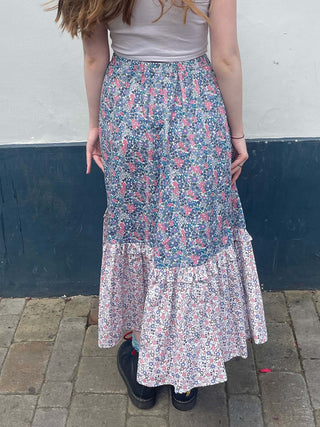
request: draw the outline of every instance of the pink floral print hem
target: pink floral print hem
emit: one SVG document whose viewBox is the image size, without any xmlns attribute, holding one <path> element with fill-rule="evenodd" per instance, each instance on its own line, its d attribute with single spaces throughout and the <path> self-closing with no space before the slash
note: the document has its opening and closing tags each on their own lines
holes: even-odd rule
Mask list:
<svg viewBox="0 0 320 427">
<path fill-rule="evenodd" d="M 154 268 L 154 254 L 152 248 L 144 244 L 137 243 L 113 244 L 108 243 L 104 246 L 99 313 L 99 347 L 104 348 L 115 346 L 122 338 L 124 332 L 130 329 L 141 330 L 141 338 L 137 379 L 142 384 L 153 387 L 165 384 L 174 384 L 176 393 L 183 393 L 194 387 L 211 385 L 227 381 L 227 377 L 224 363 L 234 357 L 239 356 L 247 359 L 247 339 L 252 339 L 257 345 L 267 341 L 267 332 L 260 286 L 251 243 L 252 238 L 246 230 L 235 228 L 233 231 L 234 243 L 202 265 L 193 267 L 160 269 Z"/>
</svg>

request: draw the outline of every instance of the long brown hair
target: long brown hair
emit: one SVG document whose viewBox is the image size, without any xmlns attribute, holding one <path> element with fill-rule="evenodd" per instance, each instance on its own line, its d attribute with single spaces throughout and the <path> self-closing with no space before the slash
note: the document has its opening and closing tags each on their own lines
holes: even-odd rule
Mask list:
<svg viewBox="0 0 320 427">
<path fill-rule="evenodd" d="M 80 33 L 84 37 L 90 37 L 93 32 L 94 26 L 99 22 L 106 24 L 111 20 L 122 14 L 122 21 L 130 25 L 134 5 L 136 0 L 58 0 L 53 0 L 45 4 L 47 11 L 53 10 L 57 10 L 57 14 L 55 20 L 58 23 L 61 18 L 60 28 L 67 31 L 71 34 L 72 38 L 76 36 Z M 211 25 L 209 18 L 197 7 L 193 0 L 179 0 L 171 0 L 171 5 L 168 10 L 173 6 L 184 8 L 184 23 L 186 23 L 186 17 L 189 9 L 194 13 L 200 16 L 204 19 Z M 158 21 L 167 11 L 164 11 L 164 0 L 158 0 L 161 6 L 161 13 L 159 17 L 152 22 Z"/>
</svg>

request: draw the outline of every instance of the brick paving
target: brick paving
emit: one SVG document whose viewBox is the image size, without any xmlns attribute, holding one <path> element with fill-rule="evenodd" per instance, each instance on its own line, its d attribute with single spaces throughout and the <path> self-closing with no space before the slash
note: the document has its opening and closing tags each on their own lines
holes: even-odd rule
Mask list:
<svg viewBox="0 0 320 427">
<path fill-rule="evenodd" d="M 168 387 L 160 387 L 156 406 L 149 410 L 138 410 L 128 398 L 125 385 L 116 368 L 116 349 L 99 349 L 97 345 L 97 296 L 83 296 L 52 298 L 32 298 L 0 299 L 0 427 L 177 427 L 227 426 L 232 427 L 305 427 L 320 426 L 320 291 L 292 291 L 263 292 L 263 296 L 269 339 L 267 343 L 258 346 L 248 341 L 248 359 L 237 357 L 225 363 L 229 381 L 200 389 L 197 406 L 191 411 L 181 413 L 171 405 Z M 269 368 L 273 372 L 261 373 L 262 368 Z"/>
</svg>

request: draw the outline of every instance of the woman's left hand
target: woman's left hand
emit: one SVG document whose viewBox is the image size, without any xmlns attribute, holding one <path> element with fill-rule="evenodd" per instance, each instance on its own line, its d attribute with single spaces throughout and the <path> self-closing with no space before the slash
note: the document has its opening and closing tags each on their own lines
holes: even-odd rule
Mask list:
<svg viewBox="0 0 320 427">
<path fill-rule="evenodd" d="M 104 168 L 103 166 L 101 150 L 99 136 L 99 128 L 93 128 L 89 130 L 89 132 L 86 147 L 86 155 L 87 167 L 86 174 L 89 174 L 91 170 L 92 158 L 93 158 L 98 167 L 104 172 Z"/>
<path fill-rule="evenodd" d="M 234 159 L 231 165 L 232 186 L 234 184 L 240 175 L 242 170 L 242 167 L 245 162 L 249 157 L 247 150 L 246 143 L 245 139 L 243 138 L 244 139 L 234 141 L 232 142 L 234 157 Z"/>
</svg>

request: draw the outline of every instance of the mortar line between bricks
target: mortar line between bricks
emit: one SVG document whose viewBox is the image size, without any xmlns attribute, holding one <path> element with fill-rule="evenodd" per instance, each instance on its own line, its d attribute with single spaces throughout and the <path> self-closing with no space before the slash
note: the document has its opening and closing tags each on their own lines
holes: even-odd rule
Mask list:
<svg viewBox="0 0 320 427">
<path fill-rule="evenodd" d="M 302 356 L 300 348 L 298 344 L 297 337 L 295 331 L 293 320 L 292 318 L 288 300 L 285 293 L 284 291 L 284 296 L 286 305 L 290 320 L 291 327 L 294 337 L 296 344 L 298 355 L 299 360 L 301 368 L 302 376 L 304 380 L 306 387 L 308 395 L 310 407 L 312 412 L 315 427 L 317 425 L 315 415 L 315 410 L 312 405 L 311 394 L 309 388 L 308 382 L 307 382 L 305 373 L 302 361 L 303 356 Z"/>
<path fill-rule="evenodd" d="M 298 351 L 298 356 L 301 368 L 302 373 L 303 371 L 303 377 L 304 375 L 304 371 L 302 361 L 303 356 L 302 356 L 300 348 L 298 343 L 296 334 L 294 326 L 293 319 L 291 315 L 290 307 L 285 292 L 283 292 L 284 294 L 285 302 L 287 309 L 287 310 L 289 317 L 289 324 L 292 330 L 292 331 L 296 345 L 297 353 Z"/>
<path fill-rule="evenodd" d="M 53 341 L 51 341 L 53 345 L 52 346 L 51 352 L 47 362 L 45 371 L 44 378 L 42 383 L 38 394 L 36 403 L 30 425 L 32 426 L 35 416 L 37 409 L 40 409 L 38 406 L 42 390 L 45 382 L 46 382 L 47 378 L 46 376 L 49 364 L 52 357 L 54 347 L 56 340 L 60 327 L 65 307 L 65 305 L 61 313 L 60 319 L 55 337 Z"/>
<path fill-rule="evenodd" d="M 320 321 L 320 312 L 318 312 L 316 303 L 315 298 L 315 293 L 312 292 L 312 290 L 310 291 L 311 293 L 311 299 L 313 303 L 315 310 L 316 313 L 318 317 L 319 323 Z"/>
<path fill-rule="evenodd" d="M 79 354 L 79 357 L 77 365 L 71 382 L 72 384 L 72 390 L 70 398 L 68 407 L 67 408 L 67 415 L 66 419 L 65 426 L 67 426 L 69 419 L 71 410 L 71 406 L 73 398 L 74 398 L 75 394 L 83 394 L 81 393 L 76 393 L 75 390 L 75 383 L 78 376 L 79 367 L 82 356 L 83 345 L 84 345 L 85 340 L 87 331 L 89 326 L 89 322 L 90 310 L 89 311 L 86 322 L 85 327 L 85 332 L 83 338 L 83 340 L 81 346 L 81 350 Z M 89 394 L 87 393 L 83 393 L 84 395 Z"/>
<path fill-rule="evenodd" d="M 166 425 L 167 427 L 171 427 L 168 420 L 162 416 L 153 415 L 149 415 L 147 414 L 145 415 L 132 415 L 128 418 L 142 418 L 146 416 L 147 417 L 150 419 L 159 419 L 164 420 L 166 421 Z M 129 426 L 128 425 L 126 420 L 126 422 L 125 427 Z"/>
<path fill-rule="evenodd" d="M 42 386 L 41 387 L 38 397 L 37 395 L 36 403 L 34 407 L 33 414 L 31 419 L 30 426 L 32 426 L 35 416 L 37 408 L 38 408 L 38 404 L 40 397 Z"/>
<path fill-rule="evenodd" d="M 9 350 L 10 347 L 0 347 L 6 349 L 6 353 L 2 362 L 2 364 L 0 368 L 0 375 L 1 377 L 1 373 L 5 362 L 8 354 Z"/>
<path fill-rule="evenodd" d="M 83 356 L 82 355 L 83 347 L 85 340 L 87 331 L 90 325 L 89 322 L 90 319 L 91 305 L 87 316 L 86 317 L 85 332 L 82 344 L 78 362 L 77 367 L 76 367 L 74 376 L 71 382 L 72 384 L 72 390 L 68 407 L 67 408 L 67 416 L 65 426 L 67 426 L 70 417 L 71 407 L 72 401 L 76 394 L 78 395 L 85 394 L 83 395 L 93 394 L 97 394 L 95 393 L 76 393 L 75 390 L 75 384 L 78 374 L 79 369 L 80 361 Z M 91 303 L 91 299 L 95 296 L 90 296 L 90 305 Z M 64 314 L 64 309 L 63 312 Z"/>
<path fill-rule="evenodd" d="M 36 404 L 34 408 L 33 416 L 32 417 L 30 426 L 32 426 L 35 416 L 37 409 L 39 409 L 38 406 L 42 390 L 47 378 L 46 377 L 47 371 L 53 352 L 54 347 L 59 329 L 60 329 L 60 325 L 63 317 L 63 314 L 65 307 L 64 307 L 61 313 L 60 319 L 56 334 L 55 333 L 55 337 L 53 341 L 51 341 L 53 345 L 51 350 L 50 355 L 47 362 L 43 380 L 38 394 Z"/>
<path fill-rule="evenodd" d="M 10 342 L 8 347 L 3 347 L 6 348 L 7 348 L 6 354 L 3 360 L 2 365 L 0 369 L 0 376 L 1 376 L 3 368 L 9 353 L 11 346 L 14 342 L 14 338 L 18 327 L 20 323 L 22 316 L 23 313 L 26 306 L 26 299 L 24 299 L 24 303 L 23 308 L 19 316 L 19 321 L 18 321 L 13 334 Z M 3 298 L 1 296 L 0 303 Z"/>
<path fill-rule="evenodd" d="M 129 418 L 129 402 L 130 398 L 128 394 L 127 397 L 126 411 L 125 418 L 125 426 L 127 427 Z"/>
<path fill-rule="evenodd" d="M 230 396 L 249 396 L 261 398 L 260 391 L 259 393 L 243 392 L 232 392 L 234 393 L 229 393 Z"/>
<path fill-rule="evenodd" d="M 171 391 L 169 387 L 168 386 L 167 397 L 167 402 L 168 406 L 166 416 L 165 418 L 167 422 L 167 426 L 170 427 L 170 408 L 172 404 Z"/>
<path fill-rule="evenodd" d="M 262 389 L 261 385 L 259 372 L 257 370 L 257 365 L 256 354 L 254 350 L 253 345 L 255 343 L 252 343 L 252 348 L 253 358 L 255 370 L 257 381 L 259 391 L 258 398 L 260 399 L 262 418 L 264 427 L 268 427 L 267 426 L 265 419 L 265 411 L 264 404 L 263 400 Z M 265 292 L 267 291 L 262 291 Z"/>
<path fill-rule="evenodd" d="M 227 416 L 228 426 L 230 426 L 230 422 L 229 405 L 229 395 L 227 389 L 228 391 L 227 381 L 225 381 L 224 384 L 224 389 L 226 400 L 226 408 Z"/>
<path fill-rule="evenodd" d="M 128 397 L 128 394 L 124 393 L 106 392 L 88 391 L 83 391 L 81 392 L 77 392 L 74 394 L 79 395 L 100 395 L 123 396 Z"/>
<path fill-rule="evenodd" d="M 16 333 L 16 332 L 21 321 L 22 316 L 24 311 L 26 307 L 27 300 L 25 299 L 24 303 L 23 308 L 19 316 L 19 320 L 15 328 L 14 333 L 11 340 L 10 345 L 9 343 L 8 350 L 6 356 L 7 357 L 9 350 L 11 346 L 15 341 L 14 340 Z M 3 364 L 5 361 L 4 359 Z"/>
</svg>

